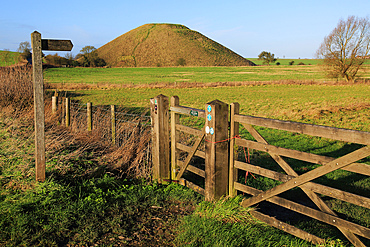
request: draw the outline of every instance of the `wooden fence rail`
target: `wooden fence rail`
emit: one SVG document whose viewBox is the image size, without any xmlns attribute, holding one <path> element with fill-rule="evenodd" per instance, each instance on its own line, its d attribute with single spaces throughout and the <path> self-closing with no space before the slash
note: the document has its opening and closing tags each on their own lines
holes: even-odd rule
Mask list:
<svg viewBox="0 0 370 247">
<path fill-rule="evenodd" d="M 175 96 L 171 98 L 171 106 L 168 108 L 168 97 L 161 95 L 151 100 L 153 128 L 153 145 L 160 145 L 156 148 L 161 151 L 153 154 L 153 165 L 161 166 L 161 173 L 166 175 L 158 174 L 158 179 L 182 181 L 186 185 L 205 195 L 205 200 L 213 200 L 225 195 L 234 196 L 241 192 L 251 195 L 240 204 L 247 207 L 255 206 L 264 201 L 272 203 L 336 227 L 354 246 L 365 246 L 358 236 L 370 239 L 370 230 L 366 227 L 341 218 L 329 207 L 322 197 L 326 196 L 362 207 L 370 209 L 370 199 L 365 196 L 320 184 L 315 180 L 327 174 L 341 169 L 370 177 L 370 165 L 358 161 L 370 157 L 370 132 L 352 130 L 250 116 L 239 114 L 240 108 L 238 102 L 228 105 L 217 100 L 207 103 L 204 110 L 197 109 L 181 106 L 179 98 Z M 257 126 L 345 142 L 359 144 L 359 149 L 336 158 L 276 146 L 268 143 L 256 127 Z M 238 160 L 238 147 L 246 148 L 269 154 L 272 158 L 285 173 L 277 172 L 265 167 L 261 164 L 251 164 L 246 158 L 245 162 Z M 273 226 L 316 244 L 325 240 L 257 211 L 252 211 L 255 217 Z M 251 173 L 282 182 L 273 188 L 263 191 L 244 184 L 238 181 L 238 173 L 242 172 Z M 298 187 L 316 207 L 311 207 L 283 198 L 280 194 Z M 290 158 L 319 165 L 318 167 L 299 175 L 285 159 Z M 204 119 L 204 126 L 201 130 L 180 124 L 180 115 Z M 185 171 L 193 173 L 204 179 L 204 188 L 190 183 L 183 178 Z M 186 133 L 195 138 L 195 142 L 190 146 L 180 142 L 180 133 Z M 201 169 L 192 163 L 194 155 L 204 160 L 205 170 Z M 252 140 L 239 137 L 241 126 L 252 136 Z M 181 161 L 179 153 L 184 151 L 187 155 Z M 170 128 L 167 126 L 171 115 Z M 166 116 L 161 121 L 158 116 Z M 162 161 L 158 162 L 161 155 Z"/>
</svg>

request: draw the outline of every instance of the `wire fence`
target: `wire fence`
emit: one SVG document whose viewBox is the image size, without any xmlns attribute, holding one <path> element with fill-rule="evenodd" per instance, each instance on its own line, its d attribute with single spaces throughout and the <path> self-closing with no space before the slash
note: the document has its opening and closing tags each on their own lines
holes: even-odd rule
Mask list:
<svg viewBox="0 0 370 247">
<path fill-rule="evenodd" d="M 108 158 L 110 162 L 116 163 L 116 168 L 120 168 L 128 170 L 133 175 L 137 177 L 150 177 L 151 169 L 151 118 L 149 115 L 149 108 L 139 113 L 132 112 L 132 110 L 123 107 L 110 105 L 99 105 L 95 106 L 90 103 L 90 107 L 87 107 L 89 103 L 85 104 L 63 97 L 59 97 L 52 103 L 56 105 L 51 108 L 56 109 L 54 113 L 59 123 L 71 129 L 71 131 L 78 133 L 84 132 L 99 136 L 100 141 L 105 142 L 107 147 L 111 147 L 116 149 Z M 89 128 L 89 123 L 92 126 Z"/>
</svg>

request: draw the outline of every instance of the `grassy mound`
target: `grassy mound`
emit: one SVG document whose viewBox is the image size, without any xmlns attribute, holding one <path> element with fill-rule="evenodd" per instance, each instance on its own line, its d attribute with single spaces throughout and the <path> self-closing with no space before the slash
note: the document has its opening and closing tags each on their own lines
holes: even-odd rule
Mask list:
<svg viewBox="0 0 370 247">
<path fill-rule="evenodd" d="M 130 31 L 122 35 L 98 49 L 99 56 L 105 60 L 110 66 L 125 67 L 150 67 L 173 66 L 250 66 L 254 64 L 229 49 L 197 32 L 190 29 L 182 25 L 170 24 L 146 24 Z"/>
</svg>

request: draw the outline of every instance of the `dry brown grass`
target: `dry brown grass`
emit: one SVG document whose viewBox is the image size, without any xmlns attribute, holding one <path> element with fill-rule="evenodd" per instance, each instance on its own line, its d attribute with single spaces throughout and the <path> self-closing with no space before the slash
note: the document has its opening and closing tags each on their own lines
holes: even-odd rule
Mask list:
<svg viewBox="0 0 370 247">
<path fill-rule="evenodd" d="M 133 85 L 135 84 L 113 84 L 109 83 L 105 84 L 94 84 L 72 83 L 64 84 L 66 83 L 50 83 L 46 85 L 46 89 L 69 90 L 106 90 L 110 89 L 131 88 L 147 88 L 151 89 L 164 88 L 197 88 L 220 87 L 245 86 L 270 85 L 327 85 L 331 86 L 346 85 L 354 85 L 353 82 L 339 81 L 327 81 L 299 80 L 278 80 L 276 81 L 252 81 L 230 82 L 211 82 L 207 83 L 197 82 L 189 82 L 183 81 L 175 83 L 171 82 L 167 83 L 143 84 Z M 370 80 L 357 80 L 355 84 L 370 84 Z"/>
<path fill-rule="evenodd" d="M 89 132 L 86 126 L 86 115 L 78 104 L 74 103 L 71 112 L 71 124 L 68 128 L 63 125 L 62 110 L 61 106 L 55 115 L 52 114 L 50 98 L 45 98 L 45 133 L 47 157 L 47 162 L 52 161 L 53 169 L 58 171 L 59 175 L 69 174 L 73 176 L 94 176 L 106 172 L 111 172 L 121 177 L 126 176 L 149 179 L 151 175 L 150 140 L 150 129 L 139 124 L 143 119 L 139 116 L 131 118 L 129 122 L 117 124 L 116 136 L 118 145 L 112 145 L 111 139 L 111 126 L 110 113 L 98 109 L 94 114 L 94 129 Z M 0 94 L 0 122 L 11 137 L 20 141 L 12 148 L 21 150 L 13 155 L 23 155 L 24 164 L 33 163 L 34 151 L 32 147 L 34 142 L 34 130 L 33 121 L 34 115 L 32 91 L 31 67 L 26 66 L 1 69 Z M 79 174 L 71 174 L 75 169 L 76 160 L 83 171 Z M 27 176 L 34 176 L 34 170 L 30 168 Z M 17 186 L 13 180 L 13 187 Z M 27 152 L 23 152 L 26 146 Z"/>
<path fill-rule="evenodd" d="M 29 65 L 20 65 L 22 66 L 0 67 L 0 106 L 4 107 L 12 104 L 17 104 L 18 109 L 26 107 L 32 104 L 33 100 L 33 95 L 32 72 L 32 67 Z"/>
<path fill-rule="evenodd" d="M 203 35 L 184 26 L 172 24 L 146 24 L 130 31 L 120 36 L 98 49 L 99 56 L 103 58 L 109 65 L 119 67 L 132 67 L 183 66 L 249 66 L 254 64 L 227 48 Z"/>
</svg>

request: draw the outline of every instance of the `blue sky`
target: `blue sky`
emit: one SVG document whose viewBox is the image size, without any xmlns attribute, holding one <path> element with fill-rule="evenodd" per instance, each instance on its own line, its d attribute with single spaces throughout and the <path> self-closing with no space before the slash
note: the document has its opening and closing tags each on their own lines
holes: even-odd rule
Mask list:
<svg viewBox="0 0 370 247">
<path fill-rule="evenodd" d="M 21 41 L 30 41 L 30 34 L 36 30 L 42 34 L 42 38 L 59 39 L 71 39 L 74 45 L 72 52 L 76 55 L 85 45 L 91 45 L 98 48 L 117 37 L 139 26 L 149 23 L 172 23 L 184 25 L 203 34 L 245 57 L 257 57 L 261 51 L 268 51 L 280 58 L 313 58 L 317 49 L 323 40 L 336 26 L 340 18 L 346 19 L 350 14 L 360 17 L 370 16 L 370 0 L 278 0 L 252 1 L 188 0 L 184 1 L 150 0 L 124 0 L 118 1 L 102 0 L 98 1 L 92 0 L 73 1 L 69 0 L 59 1 L 48 0 L 24 1 L 14 0 L 10 1 L 2 1 L 0 8 L 0 50 L 6 49 L 16 51 Z"/>
</svg>

